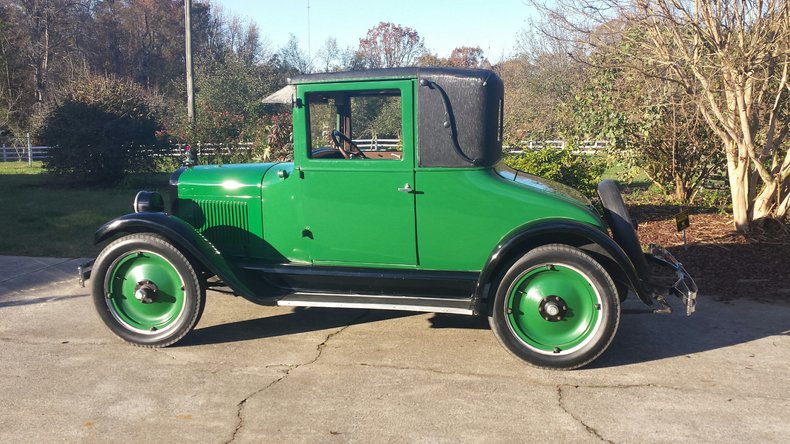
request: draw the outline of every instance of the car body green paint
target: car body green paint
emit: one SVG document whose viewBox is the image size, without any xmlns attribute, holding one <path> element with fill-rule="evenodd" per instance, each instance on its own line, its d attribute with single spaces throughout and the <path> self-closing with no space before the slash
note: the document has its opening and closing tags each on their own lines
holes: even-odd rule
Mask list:
<svg viewBox="0 0 790 444">
<path fill-rule="evenodd" d="M 358 264 L 382 266 L 417 266 L 414 208 L 414 195 L 397 190 L 414 181 L 413 81 L 394 81 L 376 81 L 353 83 L 330 83 L 300 86 L 297 90 L 299 100 L 307 101 L 307 94 L 321 92 L 399 91 L 401 101 L 402 142 L 403 152 L 401 159 L 360 159 L 350 161 L 346 159 L 313 159 L 308 156 L 310 149 L 307 139 L 293 155 L 301 173 L 300 188 L 302 229 L 310 231 L 308 250 L 311 262 L 315 264 L 349 265 Z M 309 119 L 305 113 L 296 113 L 294 120 L 295 134 L 310 134 Z"/>
<path fill-rule="evenodd" d="M 494 168 L 454 168 L 421 170 L 417 168 L 415 184 L 420 193 L 416 197 L 416 204 L 420 261 L 422 266 L 429 269 L 478 271 L 482 269 L 493 247 L 512 232 L 529 223 L 534 224 L 542 221 L 573 220 L 603 229 L 602 221 L 590 208 L 572 199 L 559 199 L 541 189 L 503 178 Z"/>
<path fill-rule="evenodd" d="M 276 164 L 272 163 L 254 164 L 197 166 L 185 170 L 179 177 L 178 192 L 179 198 L 173 209 L 174 214 L 186 221 L 212 242 L 219 251 L 231 257 L 250 257 L 263 258 L 274 254 L 263 242 L 263 220 L 261 194 L 261 185 L 265 173 Z"/>
</svg>

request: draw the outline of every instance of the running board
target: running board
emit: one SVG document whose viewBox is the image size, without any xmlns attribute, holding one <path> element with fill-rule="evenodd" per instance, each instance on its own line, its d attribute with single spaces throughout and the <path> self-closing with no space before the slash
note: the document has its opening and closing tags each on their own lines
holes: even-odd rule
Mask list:
<svg viewBox="0 0 790 444">
<path fill-rule="evenodd" d="M 315 307 L 368 309 L 393 310 L 473 315 L 471 298 L 463 299 L 452 299 L 411 296 L 377 295 L 345 294 L 312 292 L 296 292 L 280 298 L 276 304 L 280 306 L 292 306 Z"/>
</svg>

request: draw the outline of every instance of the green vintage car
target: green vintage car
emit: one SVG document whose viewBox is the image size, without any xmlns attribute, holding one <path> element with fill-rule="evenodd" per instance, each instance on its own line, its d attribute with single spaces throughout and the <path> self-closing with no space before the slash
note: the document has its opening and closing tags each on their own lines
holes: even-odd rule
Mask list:
<svg viewBox="0 0 790 444">
<path fill-rule="evenodd" d="M 191 331 L 201 317 L 207 289 L 221 289 L 262 305 L 401 310 L 487 316 L 494 334 L 508 351 L 534 366 L 566 370 L 585 365 L 603 353 L 617 332 L 622 302 L 631 292 L 648 306 L 658 301 L 661 312 L 667 310 L 665 294 L 678 294 L 689 315 L 694 309 L 697 288 L 680 263 L 658 246 L 644 253 L 615 183 L 603 180 L 598 189 L 603 214 L 584 196 L 570 188 L 509 168 L 502 161 L 503 82 L 493 71 L 437 68 L 401 68 L 298 76 L 270 99 L 289 103 L 293 112 L 293 162 L 195 166 L 192 161 L 172 174 L 169 212 L 158 192 L 138 192 L 132 213 L 108 222 L 96 232 L 96 243 L 109 242 L 93 264 L 80 271 L 81 280 L 92 272 L 92 293 L 97 311 L 110 330 L 130 343 L 151 348 L 173 345 Z M 665 265 L 675 273 L 674 286 L 654 284 L 650 261 Z"/>
</svg>

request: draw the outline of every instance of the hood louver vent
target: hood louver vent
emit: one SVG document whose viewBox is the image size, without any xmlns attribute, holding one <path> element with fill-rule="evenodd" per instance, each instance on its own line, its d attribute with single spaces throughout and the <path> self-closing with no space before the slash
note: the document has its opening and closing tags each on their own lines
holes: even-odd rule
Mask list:
<svg viewBox="0 0 790 444">
<path fill-rule="evenodd" d="M 247 254 L 246 248 L 249 243 L 248 208 L 247 203 L 210 200 L 195 200 L 192 217 L 193 225 L 224 254 Z"/>
</svg>

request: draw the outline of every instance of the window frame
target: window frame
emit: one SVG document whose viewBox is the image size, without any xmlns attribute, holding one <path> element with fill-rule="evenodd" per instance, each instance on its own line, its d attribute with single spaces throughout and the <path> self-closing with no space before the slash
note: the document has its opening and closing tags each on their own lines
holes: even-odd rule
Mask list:
<svg viewBox="0 0 790 444">
<path fill-rule="evenodd" d="M 297 85 L 297 100 L 300 105 L 296 117 L 296 123 L 300 125 L 305 136 L 300 146 L 295 146 L 295 160 L 299 160 L 305 165 L 324 165 L 328 167 L 338 163 L 353 165 L 357 168 L 369 168 L 363 165 L 370 165 L 370 168 L 402 169 L 406 166 L 413 168 L 415 159 L 414 150 L 416 111 L 414 100 L 414 79 L 400 79 L 396 80 L 331 83 L 303 84 Z M 401 131 L 402 153 L 400 159 L 375 158 L 350 160 L 343 158 L 312 158 L 312 137 L 310 117 L 310 96 L 323 93 L 329 95 L 340 93 L 346 93 L 348 98 L 356 93 L 374 92 L 387 91 L 399 94 L 390 94 L 394 96 L 400 95 L 401 109 Z"/>
</svg>

